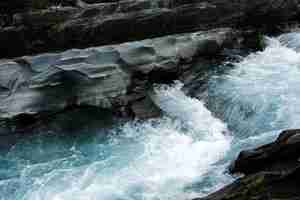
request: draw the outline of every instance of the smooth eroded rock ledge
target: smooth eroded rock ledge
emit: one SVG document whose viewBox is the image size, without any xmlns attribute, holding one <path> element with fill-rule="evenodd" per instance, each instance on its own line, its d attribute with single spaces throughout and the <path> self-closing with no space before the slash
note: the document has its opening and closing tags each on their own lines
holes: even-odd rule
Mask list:
<svg viewBox="0 0 300 200">
<path fill-rule="evenodd" d="M 217 29 L 205 32 L 199 32 L 168 36 L 159 38 L 108 46 L 90 48 L 81 50 L 73 49 L 60 53 L 48 53 L 35 56 L 26 56 L 11 60 L 0 60 L 0 120 L 13 120 L 17 118 L 26 119 L 37 116 L 28 121 L 29 124 L 36 119 L 74 107 L 92 106 L 99 108 L 112 110 L 122 116 L 131 116 L 139 118 L 148 118 L 158 116 L 160 112 L 149 97 L 148 92 L 152 83 L 166 83 L 178 78 L 182 72 L 181 67 L 185 66 L 185 71 L 191 68 L 191 64 L 200 58 L 215 55 L 221 52 L 225 45 L 235 43 L 237 37 L 232 29 Z"/>
</svg>

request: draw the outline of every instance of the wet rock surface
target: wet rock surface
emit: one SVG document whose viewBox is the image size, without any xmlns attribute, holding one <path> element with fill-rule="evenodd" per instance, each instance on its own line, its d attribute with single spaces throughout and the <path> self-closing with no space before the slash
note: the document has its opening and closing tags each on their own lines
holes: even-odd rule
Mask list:
<svg viewBox="0 0 300 200">
<path fill-rule="evenodd" d="M 299 199 L 300 194 L 298 186 L 300 179 L 299 172 L 299 168 L 295 169 L 283 174 L 272 172 L 261 172 L 251 175 L 245 177 L 238 180 L 232 184 L 224 188 L 217 192 L 212 194 L 207 197 L 196 199 L 199 200 L 209 200 L 242 199 L 257 199 L 261 200 L 266 199 Z"/>
<path fill-rule="evenodd" d="M 244 177 L 239 179 L 232 184 L 204 198 L 198 198 L 203 200 L 240 199 L 300 199 L 300 193 L 299 187 L 300 181 L 300 160 L 299 162 L 300 154 L 300 130 L 286 130 L 281 133 L 277 140 L 269 144 L 250 150 L 242 151 L 239 155 L 237 159 L 232 165 L 230 171 L 233 173 L 241 173 L 245 175 Z"/>
<path fill-rule="evenodd" d="M 28 126 L 50 115 L 72 108 L 89 106 L 111 110 L 121 116 L 144 118 L 159 116 L 160 111 L 153 103 L 148 94 L 153 83 L 166 83 L 179 78 L 182 74 L 181 66 L 185 65 L 187 71 L 198 58 L 207 56 L 207 53 L 216 55 L 220 53 L 225 44 L 235 42 L 234 31 L 230 29 L 217 29 L 211 31 L 169 36 L 141 41 L 109 46 L 98 47 L 81 50 L 73 49 L 60 53 L 49 53 L 36 56 L 26 56 L 11 60 L 1 60 L 0 65 L 0 93 L 1 97 L 0 104 L 0 118 L 4 123 L 3 127 L 8 127 L 3 132 L 11 131 Z M 9 124 L 13 124 L 12 128 Z"/>
<path fill-rule="evenodd" d="M 249 174 L 254 173 L 260 171 L 279 172 L 283 172 L 291 170 L 300 166 L 299 157 L 300 159 L 300 130 L 288 130 L 282 132 L 278 139 L 274 142 L 264 146 L 258 148 L 253 150 L 244 151 L 240 153 L 236 161 L 232 164 L 231 171 L 233 173 L 240 173 Z"/>
</svg>

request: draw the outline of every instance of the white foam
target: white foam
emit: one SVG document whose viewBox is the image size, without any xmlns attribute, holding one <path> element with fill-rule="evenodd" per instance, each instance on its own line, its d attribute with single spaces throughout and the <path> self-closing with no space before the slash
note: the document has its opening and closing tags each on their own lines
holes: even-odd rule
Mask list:
<svg viewBox="0 0 300 200">
<path fill-rule="evenodd" d="M 42 177 L 34 183 L 31 190 L 25 195 L 24 200 L 107 200 L 119 199 L 134 200 L 142 199 L 146 200 L 190 198 L 202 195 L 204 191 L 194 192 L 186 191 L 186 188 L 195 182 L 199 182 L 205 177 L 207 173 L 213 173 L 216 168 L 215 164 L 224 157 L 224 155 L 230 148 L 231 138 L 222 133 L 227 131 L 226 126 L 219 120 L 213 117 L 212 115 L 200 101 L 188 97 L 180 90 L 181 84 L 179 83 L 173 87 L 163 86 L 156 88 L 154 97 L 163 110 L 177 119 L 172 119 L 167 117 L 157 120 L 152 120 L 142 123 L 138 122 L 125 124 L 122 128 L 122 133 L 113 136 L 111 141 L 113 154 L 108 159 L 95 162 L 87 166 L 65 170 L 58 170 L 50 172 Z M 229 178 L 219 174 L 220 184 L 222 178 Z M 218 170 L 222 175 L 222 169 Z"/>
<path fill-rule="evenodd" d="M 257 132 L 270 132 L 268 131 L 290 128 L 296 128 L 300 122 L 300 101 L 297 100 L 300 98 L 300 54 L 292 48 L 287 47 L 285 44 L 281 44 L 280 38 L 265 38 L 268 44 L 266 48 L 262 51 L 251 54 L 238 63 L 233 63 L 234 67 L 226 76 L 216 77 L 217 81 L 211 85 L 209 92 L 213 94 L 215 98 L 211 101 L 212 103 L 220 101 L 223 105 L 221 107 L 226 122 L 230 124 L 247 137 L 252 134 L 257 134 Z"/>
<path fill-rule="evenodd" d="M 198 136 L 202 136 L 209 140 L 211 139 L 214 140 L 217 138 L 224 139 L 224 135 L 228 133 L 226 125 L 218 119 L 212 116 L 212 114 L 205 106 L 203 102 L 191 97 L 186 96 L 182 90 L 183 84 L 178 82 L 171 87 L 166 85 L 158 86 L 155 90 L 156 97 L 154 100 L 161 108 L 163 110 L 169 115 L 173 116 L 180 120 L 184 123 L 188 125 L 189 131 L 190 133 L 193 132 Z"/>
</svg>

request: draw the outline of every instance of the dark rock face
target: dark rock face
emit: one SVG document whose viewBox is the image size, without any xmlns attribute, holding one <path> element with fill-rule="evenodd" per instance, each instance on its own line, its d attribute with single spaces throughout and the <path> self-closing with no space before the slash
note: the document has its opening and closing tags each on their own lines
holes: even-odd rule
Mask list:
<svg viewBox="0 0 300 200">
<path fill-rule="evenodd" d="M 261 172 L 251 175 L 245 177 L 238 180 L 232 184 L 224 188 L 217 192 L 212 194 L 207 197 L 196 199 L 199 200 L 226 200 L 224 199 L 239 200 L 241 199 L 246 200 L 251 200 L 255 199 L 259 200 L 272 199 L 299 199 L 300 195 L 299 187 L 300 181 L 300 168 L 297 168 L 283 174 L 272 172 Z"/>
<path fill-rule="evenodd" d="M 161 112 L 153 103 L 148 94 L 152 83 L 169 82 L 179 77 L 181 64 L 188 65 L 199 57 L 209 54 L 217 55 L 228 41 L 234 39 L 235 32 L 230 29 L 217 29 L 211 31 L 169 36 L 141 41 L 86 49 L 82 50 L 73 49 L 60 53 L 49 53 L 31 57 L 27 56 L 12 60 L 0 60 L 0 120 L 8 121 L 12 124 L 28 126 L 39 119 L 61 112 L 65 109 L 90 106 L 113 111 L 123 116 L 130 116 L 140 118 L 146 118 L 158 116 Z M 19 127 L 12 127 L 13 131 Z"/>
<path fill-rule="evenodd" d="M 242 173 L 246 175 L 245 177 L 239 179 L 232 184 L 202 199 L 208 200 L 235 199 L 280 199 L 300 199 L 300 193 L 299 187 L 300 181 L 300 130 L 288 130 L 282 132 L 276 141 L 258 148 L 241 152 L 237 159 L 231 167 L 231 173 Z"/>
<path fill-rule="evenodd" d="M 300 130 L 289 130 L 282 132 L 278 139 L 274 142 L 256 149 L 241 152 L 237 159 L 234 163 L 231 168 L 232 173 L 240 173 L 249 174 L 254 173 L 260 171 L 279 172 L 283 172 L 291 170 L 300 166 L 300 160 L 299 162 L 300 154 Z"/>
<path fill-rule="evenodd" d="M 28 2 L 24 1 L 26 0 L 19 1 L 21 0 L 11 0 L 9 1 L 1 1 L 0 4 L 0 9 L 1 13 L 7 13 L 11 14 L 13 13 L 20 12 L 24 11 L 24 9 L 26 6 Z"/>
<path fill-rule="evenodd" d="M 158 0 L 152 0 L 92 1 L 86 3 L 99 3 L 80 6 L 66 7 L 28 12 L 15 15 L 12 27 L 0 29 L 0 57 L 12 57 L 71 48 L 83 48 L 108 44 L 137 40 L 169 34 L 187 32 L 201 30 L 207 30 L 218 27 L 238 27 L 253 26 L 262 28 L 266 26 L 275 27 L 282 22 L 296 18 L 298 14 L 298 2 L 294 0 L 283 0 L 273 1 L 269 0 L 257 1 L 248 1 L 244 0 L 238 1 L 216 0 L 202 1 L 194 1 L 176 0 L 172 1 Z M 15 37 L 24 39 L 15 45 L 14 41 Z M 14 37 L 10 36 L 9 31 L 14 31 Z"/>
</svg>

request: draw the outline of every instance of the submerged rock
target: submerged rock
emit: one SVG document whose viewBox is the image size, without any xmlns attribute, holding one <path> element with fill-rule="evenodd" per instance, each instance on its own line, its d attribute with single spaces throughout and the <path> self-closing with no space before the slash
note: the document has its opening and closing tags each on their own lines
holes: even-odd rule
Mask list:
<svg viewBox="0 0 300 200">
<path fill-rule="evenodd" d="M 60 53 L 50 53 L 33 56 L 27 56 L 12 60 L 6 60 L 0 61 L 0 120 L 18 122 L 18 118 L 22 119 L 20 124 L 30 125 L 35 120 L 74 107 L 89 106 L 111 110 L 123 116 L 131 116 L 139 118 L 147 118 L 160 115 L 160 111 L 154 104 L 148 95 L 152 83 L 166 83 L 178 78 L 182 70 L 180 69 L 182 64 L 188 65 L 194 62 L 199 57 L 204 56 L 208 53 L 217 55 L 229 40 L 234 40 L 235 32 L 231 29 L 217 29 L 210 31 L 176 35 L 117 45 L 98 47 L 81 50 L 73 49 Z"/>
</svg>

